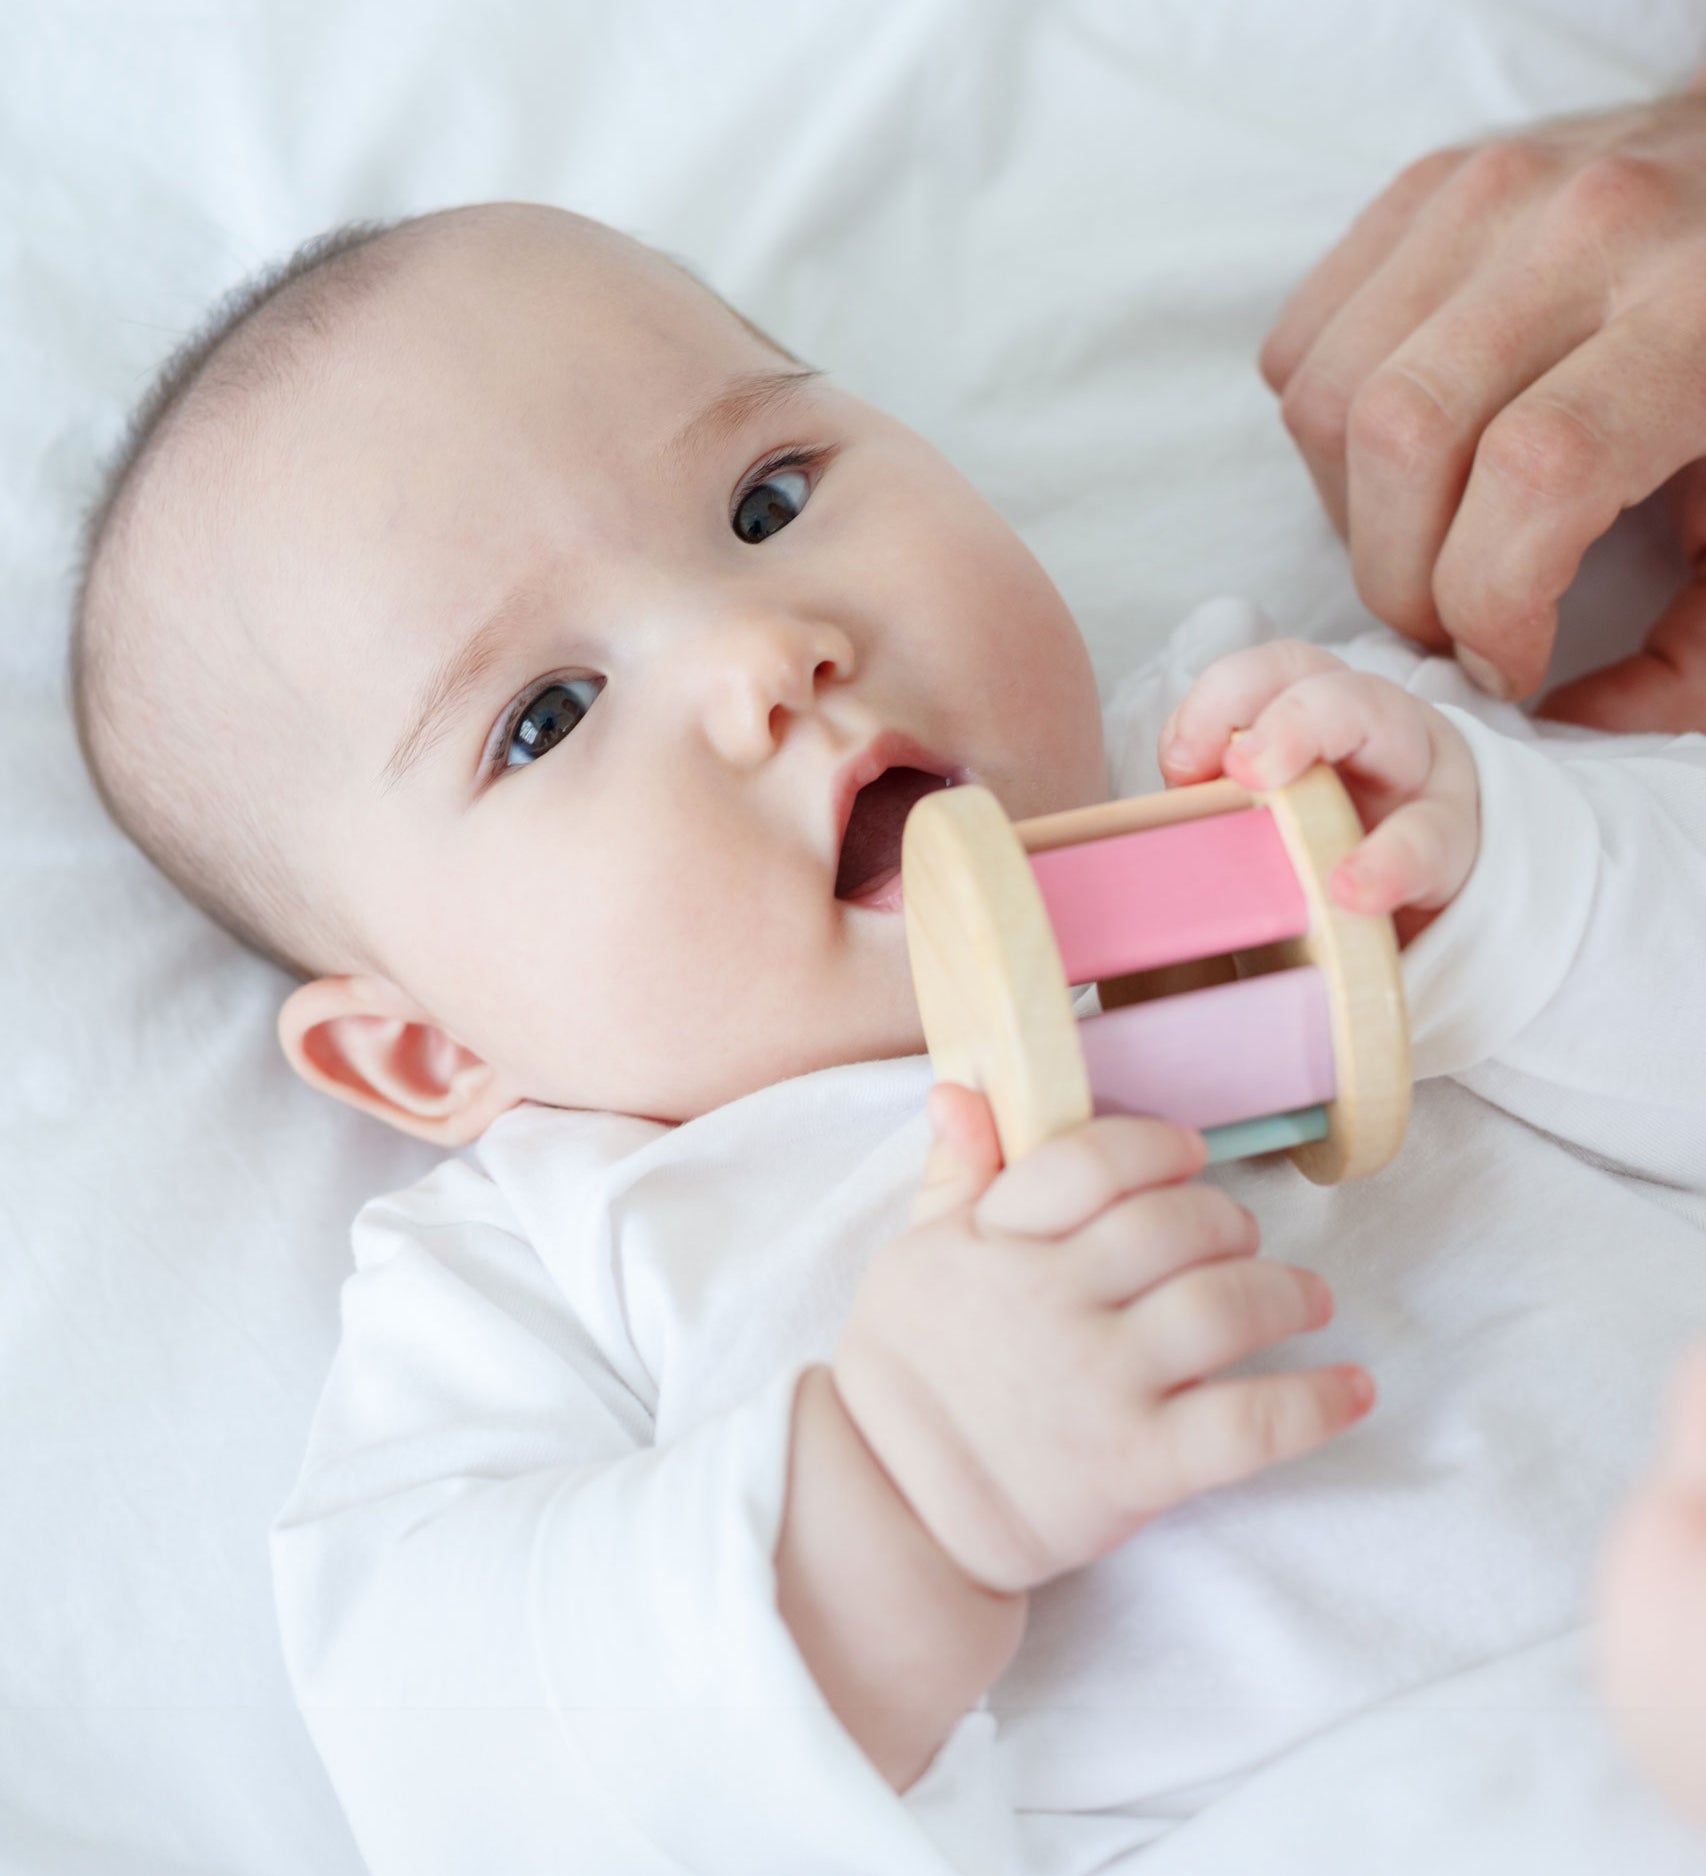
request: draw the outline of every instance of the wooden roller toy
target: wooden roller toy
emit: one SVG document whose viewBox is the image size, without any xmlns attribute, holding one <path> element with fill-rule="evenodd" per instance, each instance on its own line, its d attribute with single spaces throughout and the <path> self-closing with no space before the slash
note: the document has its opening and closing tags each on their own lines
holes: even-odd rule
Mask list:
<svg viewBox="0 0 1706 1876">
<path fill-rule="evenodd" d="M 1284 1149 L 1307 1178 L 1325 1184 L 1372 1174 L 1396 1153 L 1407 1122 L 1411 1081 L 1408 1027 L 1391 918 L 1345 911 L 1327 893 L 1329 872 L 1364 836 L 1340 777 L 1324 763 L 1276 791 L 1250 793 L 1227 778 L 1013 823 L 990 790 L 966 784 L 925 795 L 907 816 L 902 847 L 904 917 L 914 984 L 935 1076 L 985 1092 L 1007 1162 L 1097 1113 L 1150 1113 L 1204 1130 L 1212 1161 Z M 1078 1019 L 1071 987 L 1096 982 L 1103 1013 Z"/>
</svg>

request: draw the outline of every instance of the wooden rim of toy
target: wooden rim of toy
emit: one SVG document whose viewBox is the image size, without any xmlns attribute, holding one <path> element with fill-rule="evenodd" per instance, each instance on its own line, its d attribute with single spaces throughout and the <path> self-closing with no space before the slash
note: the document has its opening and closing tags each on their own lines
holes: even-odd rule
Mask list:
<svg viewBox="0 0 1706 1876">
<path fill-rule="evenodd" d="M 1331 899 L 1326 886 L 1333 867 L 1364 838 L 1364 829 L 1340 778 L 1330 766 L 1319 765 L 1292 783 L 1256 798 L 1271 811 L 1308 904 L 1310 928 L 1306 935 L 1266 949 L 1264 968 L 1309 963 L 1321 968 L 1330 1001 L 1335 1067 L 1335 1097 L 1328 1107 L 1329 1135 L 1290 1150 L 1289 1157 L 1309 1179 L 1322 1184 L 1367 1176 L 1383 1167 L 1399 1149 L 1407 1125 L 1412 1084 L 1410 1038 L 1396 940 L 1391 919 L 1350 912 Z"/>
<path fill-rule="evenodd" d="M 1061 1131 L 1092 1118 L 1093 1104 L 1078 1026 L 1057 943 L 1025 849 L 997 798 L 986 788 L 965 784 L 925 796 L 908 816 L 903 834 L 904 914 L 915 991 L 935 1076 L 983 1091 L 988 1098 L 1005 1160 L 1010 1162 Z"/>
</svg>

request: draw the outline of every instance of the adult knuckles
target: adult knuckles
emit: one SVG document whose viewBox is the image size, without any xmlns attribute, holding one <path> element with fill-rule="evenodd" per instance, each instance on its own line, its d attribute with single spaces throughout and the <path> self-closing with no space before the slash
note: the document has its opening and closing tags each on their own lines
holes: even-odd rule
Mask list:
<svg viewBox="0 0 1706 1876">
<path fill-rule="evenodd" d="M 1472 152 L 1459 147 L 1449 147 L 1433 151 L 1409 163 L 1398 172 L 1385 193 L 1388 200 L 1398 203 L 1418 204 L 1434 193 L 1467 161 Z"/>
<path fill-rule="evenodd" d="M 1591 492 L 1606 470 L 1609 454 L 1605 441 L 1579 413 L 1556 399 L 1532 395 L 1520 398 L 1495 417 L 1483 434 L 1476 453 L 1476 466 L 1518 490 L 1550 500 L 1572 502 Z"/>
<path fill-rule="evenodd" d="M 1412 368 L 1388 364 L 1378 369 L 1362 387 L 1351 404 L 1346 439 L 1352 456 L 1365 457 L 1413 479 L 1453 453 L 1461 441 L 1459 428 L 1441 396 Z"/>
<path fill-rule="evenodd" d="M 1452 205 L 1459 213 L 1472 217 L 1491 215 L 1533 195 L 1553 177 L 1559 164 L 1558 154 L 1538 139 L 1501 139 L 1485 143 L 1472 150 L 1456 168 L 1448 185 L 1458 200 Z"/>
<path fill-rule="evenodd" d="M 1281 397 L 1280 411 L 1283 424 L 1306 457 L 1335 459 L 1344 457 L 1352 399 L 1319 368 L 1306 359 L 1291 376 Z"/>
<path fill-rule="evenodd" d="M 1647 233 L 1669 219 L 1681 204 L 1685 186 L 1682 178 L 1665 162 L 1614 148 L 1593 155 L 1562 183 L 1546 215 L 1554 230 L 1576 241 L 1585 240 L 1603 249 L 1626 244 L 1630 235 Z"/>
</svg>

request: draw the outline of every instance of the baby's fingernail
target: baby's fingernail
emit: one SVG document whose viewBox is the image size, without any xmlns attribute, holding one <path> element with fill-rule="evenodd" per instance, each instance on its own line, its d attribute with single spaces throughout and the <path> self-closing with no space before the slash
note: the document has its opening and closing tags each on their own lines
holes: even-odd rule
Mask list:
<svg viewBox="0 0 1706 1876">
<path fill-rule="evenodd" d="M 1362 877 L 1352 862 L 1345 859 L 1333 869 L 1329 879 L 1330 890 L 1335 901 L 1346 909 L 1355 910 L 1359 908 L 1363 887 Z"/>
<path fill-rule="evenodd" d="M 1454 647 L 1457 660 L 1465 673 L 1476 686 L 1496 700 L 1507 701 L 1513 695 L 1512 688 L 1500 671 L 1485 658 L 1468 647 L 1460 644 Z"/>
<path fill-rule="evenodd" d="M 1162 751 L 1161 760 L 1163 767 L 1171 771 L 1188 773 L 1198 765 L 1198 758 L 1188 741 L 1175 737 Z"/>
<path fill-rule="evenodd" d="M 1372 1378 L 1363 1370 L 1351 1368 L 1343 1371 L 1347 1390 L 1354 1415 L 1360 1417 L 1372 1407 L 1376 1396 L 1376 1389 Z"/>
<path fill-rule="evenodd" d="M 1251 730 L 1235 733 L 1229 747 L 1228 758 L 1236 757 L 1246 770 L 1260 781 L 1265 777 L 1263 758 L 1267 752 L 1266 739 Z"/>
</svg>

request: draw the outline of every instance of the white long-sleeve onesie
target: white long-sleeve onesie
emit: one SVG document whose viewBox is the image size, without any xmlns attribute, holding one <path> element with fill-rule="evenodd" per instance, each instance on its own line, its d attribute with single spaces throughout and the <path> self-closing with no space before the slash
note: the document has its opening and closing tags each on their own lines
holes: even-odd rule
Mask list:
<svg viewBox="0 0 1706 1876">
<path fill-rule="evenodd" d="M 927 1147 L 927 1057 L 848 1065 L 776 1084 L 680 1126 L 523 1104 L 409 1190 L 372 1201 L 357 1218 L 339 1345 L 297 1486 L 272 1534 L 282 1642 L 301 1708 L 375 1876 L 701 1873 L 705 1876 L 997 1876 L 1110 1871 L 1329 1730 L 1579 1625 L 1602 1526 L 1646 1449 L 1662 1384 L 1706 1312 L 1706 739 L 1546 734 L 1382 631 L 1339 650 L 1449 709 L 1473 746 L 1483 787 L 1483 852 L 1461 897 L 1403 956 L 1420 1083 L 1401 1155 L 1370 1181 L 1317 1189 L 1281 1159 L 1228 1164 L 1208 1173 L 1262 1220 L 1265 1254 L 1321 1270 L 1339 1304 L 1335 1323 L 1246 1367 L 1361 1361 L 1381 1389 L 1371 1418 L 1313 1455 L 1176 1509 L 1099 1563 L 1037 1591 L 1020 1654 L 905 1796 L 890 1791 L 828 1710 L 776 1612 L 774 1575 L 792 1395 L 804 1367 L 829 1358 L 867 1256 L 902 1229 Z M 1196 613 L 1107 710 L 1112 792 L 1154 789 L 1156 728 L 1206 661 L 1266 629 L 1247 606 L 1220 601 Z"/>
</svg>

